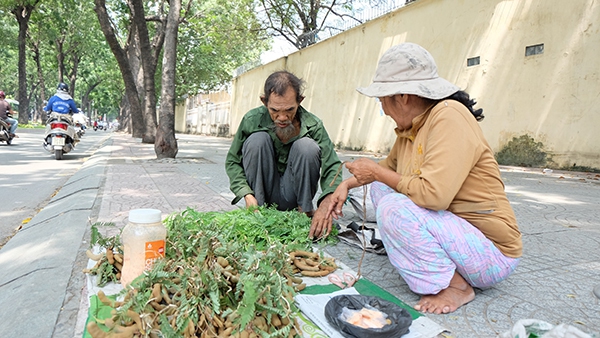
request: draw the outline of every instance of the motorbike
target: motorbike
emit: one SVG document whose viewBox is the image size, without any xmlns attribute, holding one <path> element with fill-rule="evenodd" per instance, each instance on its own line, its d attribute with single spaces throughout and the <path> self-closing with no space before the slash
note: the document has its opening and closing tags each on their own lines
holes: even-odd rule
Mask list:
<svg viewBox="0 0 600 338">
<path fill-rule="evenodd" d="M 74 149 L 76 144 L 79 140 L 74 127 L 72 117 L 68 114 L 61 114 L 52 112 L 47 119 L 44 137 L 44 141 L 43 145 L 44 149 L 51 153 L 54 153 L 56 160 L 63 160 L 63 155 Z"/>
<path fill-rule="evenodd" d="M 80 139 L 85 133 L 85 130 L 82 124 L 78 122 L 76 122 L 74 128 L 77 135 Z"/>
<path fill-rule="evenodd" d="M 14 138 L 10 136 L 10 125 L 6 122 L 0 119 L 0 142 L 5 142 L 8 144 L 6 145 L 11 145 L 13 139 Z M 7 114 L 8 117 L 12 117 L 11 114 Z"/>
</svg>

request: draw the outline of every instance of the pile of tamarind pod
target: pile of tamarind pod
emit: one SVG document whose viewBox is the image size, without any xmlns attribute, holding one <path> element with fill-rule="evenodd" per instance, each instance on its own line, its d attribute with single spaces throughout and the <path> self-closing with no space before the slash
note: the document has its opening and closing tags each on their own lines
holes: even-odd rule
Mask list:
<svg viewBox="0 0 600 338">
<path fill-rule="evenodd" d="M 289 255 L 291 263 L 293 266 L 293 273 L 299 273 L 304 276 L 311 277 L 322 277 L 331 273 L 337 269 L 337 265 L 335 263 L 335 259 L 331 257 L 322 257 L 316 252 L 310 252 L 298 250 L 290 253 Z"/>
<path fill-rule="evenodd" d="M 305 287 L 301 278 L 290 276 L 291 271 L 283 272 L 286 281 L 280 291 L 276 291 L 274 287 L 260 288 L 256 291 L 256 310 L 246 324 L 240 324 L 239 307 L 227 308 L 225 303 L 233 300 L 224 298 L 237 296 L 238 293 L 249 293 L 239 287 L 261 277 L 240 274 L 241 265 L 231 264 L 226 257 L 208 255 L 203 264 L 186 265 L 179 261 L 177 265 L 166 264 L 160 273 L 154 270 L 148 273 L 134 287 L 128 287 L 123 302 L 111 301 L 102 291 L 98 292 L 98 299 L 104 304 L 114 309 L 110 318 L 91 321 L 87 326 L 88 333 L 94 338 L 115 337 L 123 338 L 146 337 L 156 338 L 163 337 L 206 338 L 211 337 L 256 338 L 268 336 L 293 338 L 300 336 L 296 328 L 295 313 L 291 308 L 295 291 Z M 220 310 L 215 312 L 214 297 L 219 298 Z M 103 324 L 110 332 L 105 332 L 98 324 Z M 286 304 L 287 310 L 283 311 L 283 304 Z M 222 292 L 216 293 L 220 290 L 229 289 Z M 244 278 L 251 278 L 240 282 Z"/>
<path fill-rule="evenodd" d="M 88 258 L 97 262 L 92 268 L 84 268 L 82 272 L 98 276 L 97 284 L 100 286 L 104 286 L 108 282 L 119 282 L 123 266 L 123 253 L 121 248 L 113 247 L 109 247 L 103 252 L 95 254 L 89 249 L 85 252 Z"/>
</svg>

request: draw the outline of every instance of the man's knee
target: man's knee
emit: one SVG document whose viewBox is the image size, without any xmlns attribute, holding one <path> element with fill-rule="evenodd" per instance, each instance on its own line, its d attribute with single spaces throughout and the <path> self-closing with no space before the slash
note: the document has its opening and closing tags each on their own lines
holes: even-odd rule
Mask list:
<svg viewBox="0 0 600 338">
<path fill-rule="evenodd" d="M 304 137 L 294 141 L 290 151 L 290 156 L 299 157 L 308 159 L 312 158 L 316 159 L 320 159 L 320 148 L 317 142 L 309 137 Z"/>
<path fill-rule="evenodd" d="M 265 147 L 272 147 L 272 140 L 270 136 L 267 132 L 257 132 L 250 135 L 244 142 L 242 149 L 243 156 L 249 155 L 256 154 Z"/>
</svg>

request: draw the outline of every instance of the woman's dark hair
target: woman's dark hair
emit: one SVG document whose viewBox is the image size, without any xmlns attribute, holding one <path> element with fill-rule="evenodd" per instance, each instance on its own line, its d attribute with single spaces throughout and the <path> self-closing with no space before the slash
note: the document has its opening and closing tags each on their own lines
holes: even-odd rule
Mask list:
<svg viewBox="0 0 600 338">
<path fill-rule="evenodd" d="M 483 109 L 481 108 L 474 110 L 473 107 L 477 102 L 473 99 L 470 98 L 469 94 L 464 91 L 459 91 L 447 97 L 436 102 L 436 103 L 445 100 L 454 100 L 459 102 L 463 104 L 468 109 L 478 122 L 482 121 L 485 117 L 483 114 Z"/>
<path fill-rule="evenodd" d="M 278 71 L 273 73 L 269 76 L 265 82 L 264 89 L 264 95 L 265 103 L 268 102 L 269 96 L 273 93 L 281 96 L 284 95 L 286 90 L 291 87 L 295 91 L 296 95 L 296 99 L 298 103 L 301 102 L 303 97 L 302 94 L 304 83 L 304 81 L 292 73 L 287 71 Z"/>
</svg>

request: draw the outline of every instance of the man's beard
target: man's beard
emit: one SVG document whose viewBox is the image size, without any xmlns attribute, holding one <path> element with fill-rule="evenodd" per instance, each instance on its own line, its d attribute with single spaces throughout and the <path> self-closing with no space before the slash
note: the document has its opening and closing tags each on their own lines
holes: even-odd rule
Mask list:
<svg viewBox="0 0 600 338">
<path fill-rule="evenodd" d="M 288 140 L 294 136 L 295 136 L 297 130 L 293 123 L 291 123 L 287 126 L 282 128 L 277 126 L 274 122 L 271 128 L 273 130 L 280 140 Z"/>
</svg>

